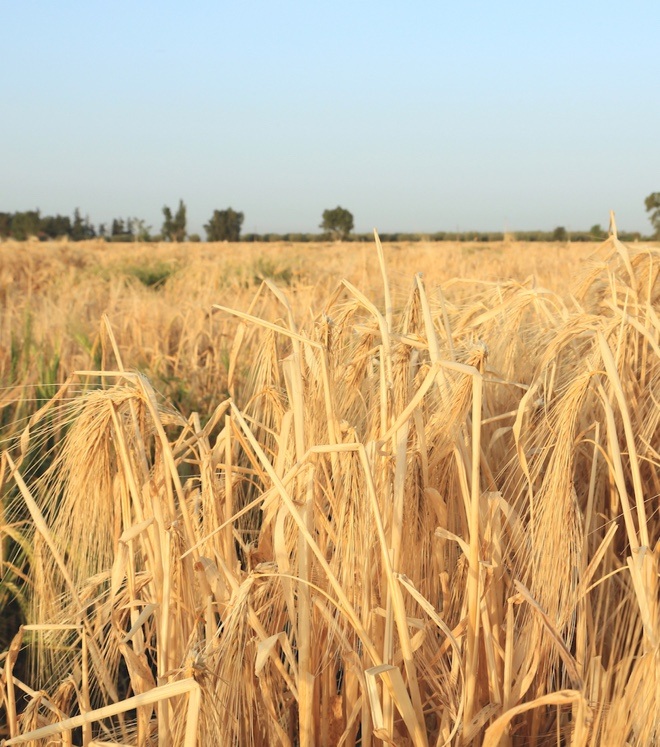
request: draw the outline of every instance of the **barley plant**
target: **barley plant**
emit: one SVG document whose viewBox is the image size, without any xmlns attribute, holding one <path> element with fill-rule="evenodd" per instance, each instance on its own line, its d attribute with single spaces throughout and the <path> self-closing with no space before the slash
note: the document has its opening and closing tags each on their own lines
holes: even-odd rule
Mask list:
<svg viewBox="0 0 660 747">
<path fill-rule="evenodd" d="M 360 270 L 334 286 L 286 272 L 247 271 L 227 284 L 196 278 L 206 308 L 179 305 L 178 316 L 165 317 L 171 302 L 139 320 L 130 294 L 141 292 L 135 278 L 114 279 L 106 286 L 108 313 L 77 370 L 69 357 L 66 383 L 45 393 L 32 408 L 14 415 L 2 459 L 2 604 L 20 598 L 24 620 L 1 658 L 5 745 L 347 745 L 500 745 L 654 745 L 660 743 L 660 631 L 658 573 L 660 546 L 660 250 L 649 245 L 633 250 L 620 243 L 614 230 L 592 257 L 570 295 L 526 281 L 432 282 L 418 274 L 398 283 L 405 261 L 375 245 L 380 290 L 359 288 Z M 168 396 L 185 360 L 191 380 L 179 383 L 205 393 L 195 410 Z M 16 376 L 7 409 L 46 378 L 33 362 L 33 378 Z M 181 267 L 150 292 L 183 299 Z M 134 347 L 149 357 L 141 360 L 123 343 L 132 324 Z M 16 366 L 28 365 L 18 349 Z"/>
</svg>

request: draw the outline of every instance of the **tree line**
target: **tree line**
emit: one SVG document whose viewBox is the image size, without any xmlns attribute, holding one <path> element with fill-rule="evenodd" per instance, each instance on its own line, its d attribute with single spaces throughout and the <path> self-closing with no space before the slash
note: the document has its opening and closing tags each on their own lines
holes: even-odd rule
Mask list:
<svg viewBox="0 0 660 747">
<path fill-rule="evenodd" d="M 20 212 L 0 212 L 0 240 L 9 239 L 24 241 L 33 238 L 43 241 L 66 238 L 75 241 L 98 238 L 111 242 L 149 241 L 190 242 L 202 241 L 199 234 L 187 232 L 187 210 L 185 202 L 181 199 L 175 211 L 166 205 L 162 208 L 163 222 L 159 233 L 152 233 L 153 229 L 145 220 L 136 217 L 116 218 L 109 223 L 92 224 L 87 215 L 83 217 L 79 208 L 75 209 L 72 217 L 60 215 L 42 215 L 39 209 Z M 354 219 L 352 213 L 343 207 L 324 210 L 320 226 L 322 233 L 251 233 L 241 236 L 244 214 L 231 208 L 215 210 L 204 227 L 207 242 L 231 241 L 273 242 L 278 241 L 307 242 L 329 240 L 372 241 L 372 233 L 354 233 Z M 569 231 L 561 225 L 550 231 L 519 231 L 514 233 L 465 231 L 424 233 L 381 233 L 381 241 L 451 241 L 492 242 L 512 238 L 522 241 L 558 241 L 597 241 L 605 239 L 608 233 L 598 224 L 587 231 Z M 644 204 L 654 231 L 650 237 L 637 232 L 618 232 L 621 240 L 630 241 L 654 238 L 660 240 L 660 191 L 647 196 Z"/>
<path fill-rule="evenodd" d="M 42 215 L 39 209 L 19 212 L 0 212 L 0 240 L 9 238 L 20 241 L 36 238 L 42 241 L 65 238 L 76 241 L 98 238 L 111 242 L 150 241 L 201 241 L 200 235 L 187 232 L 187 207 L 181 199 L 175 212 L 167 205 L 162 208 L 163 222 L 159 233 L 153 233 L 153 227 L 147 224 L 145 220 L 135 217 L 116 217 L 109 223 L 93 224 L 87 215 L 83 217 L 79 208 L 74 209 L 73 218 L 65 215 Z M 244 215 L 230 208 L 223 210 L 215 210 L 205 227 L 207 241 L 239 241 Z"/>
</svg>

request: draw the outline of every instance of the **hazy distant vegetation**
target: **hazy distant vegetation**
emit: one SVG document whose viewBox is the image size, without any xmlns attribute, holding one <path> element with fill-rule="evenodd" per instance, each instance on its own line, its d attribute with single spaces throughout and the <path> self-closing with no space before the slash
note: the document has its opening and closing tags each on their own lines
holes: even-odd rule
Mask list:
<svg viewBox="0 0 660 747">
<path fill-rule="evenodd" d="M 78 241 L 100 238 L 109 242 L 165 242 L 201 241 L 199 234 L 187 232 L 187 205 L 181 199 L 175 213 L 168 205 L 163 207 L 163 223 L 158 233 L 145 220 L 135 217 L 116 217 L 109 223 L 93 224 L 87 215 L 83 217 L 79 208 L 74 209 L 73 217 L 58 215 L 42 215 L 39 209 L 15 212 L 0 212 L 0 240 L 11 238 L 16 241 L 65 239 Z M 321 224 L 322 232 L 249 233 L 241 235 L 244 213 L 231 209 L 215 210 L 204 227 L 207 241 L 279 242 L 284 241 L 306 243 L 331 239 L 345 241 L 372 241 L 372 233 L 353 233 L 354 217 L 350 211 L 339 206 L 323 211 Z M 607 232 L 597 223 L 588 230 L 570 230 L 561 224 L 550 231 L 536 230 L 503 232 L 491 231 L 386 232 L 380 234 L 381 241 L 465 241 L 490 242 L 508 240 L 535 242 L 584 242 L 605 240 Z M 645 235 L 638 231 L 618 231 L 620 239 L 626 241 L 648 240 L 660 237 L 660 193 L 653 193 L 644 200 L 654 234 Z"/>
</svg>

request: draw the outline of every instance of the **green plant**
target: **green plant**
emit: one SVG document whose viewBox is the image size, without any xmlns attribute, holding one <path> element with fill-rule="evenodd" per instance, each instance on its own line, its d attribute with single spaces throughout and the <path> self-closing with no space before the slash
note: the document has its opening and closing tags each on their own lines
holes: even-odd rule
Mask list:
<svg viewBox="0 0 660 747">
<path fill-rule="evenodd" d="M 164 218 L 161 234 L 165 240 L 176 242 L 181 242 L 185 240 L 187 219 L 186 216 L 186 204 L 180 199 L 178 208 L 174 217 L 171 210 L 168 206 L 164 206 L 162 210 Z"/>
<path fill-rule="evenodd" d="M 213 214 L 208 223 L 204 225 L 208 241 L 231 241 L 235 242 L 240 240 L 241 227 L 244 219 L 244 213 L 235 211 L 231 207 L 225 210 L 214 210 Z"/>
<path fill-rule="evenodd" d="M 123 268 L 123 273 L 128 276 L 135 278 L 146 287 L 157 289 L 161 287 L 178 269 L 175 264 L 161 261 L 153 261 L 140 264 L 128 265 Z"/>
<path fill-rule="evenodd" d="M 568 240 L 568 233 L 565 227 L 559 226 L 554 229 L 552 236 L 552 240 L 555 241 L 564 242 Z"/>
<path fill-rule="evenodd" d="M 291 282 L 293 277 L 293 269 L 288 265 L 276 262 L 266 255 L 261 255 L 253 264 L 252 270 L 253 274 L 253 281 L 256 285 L 260 283 L 265 279 L 269 279 L 288 286 Z"/>
<path fill-rule="evenodd" d="M 645 206 L 646 210 L 649 214 L 649 219 L 654 229 L 656 238 L 660 238 L 660 192 L 655 192 L 646 197 L 645 202 Z"/>
<path fill-rule="evenodd" d="M 322 219 L 320 226 L 323 230 L 331 235 L 336 240 L 342 241 L 347 239 L 353 229 L 354 225 L 353 215 L 347 210 L 339 206 L 334 209 L 328 209 L 323 212 Z"/>
</svg>

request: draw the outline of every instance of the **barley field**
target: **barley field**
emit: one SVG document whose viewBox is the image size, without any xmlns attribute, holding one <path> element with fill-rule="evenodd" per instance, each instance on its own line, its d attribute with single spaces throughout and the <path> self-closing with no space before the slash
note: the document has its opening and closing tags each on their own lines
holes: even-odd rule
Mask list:
<svg viewBox="0 0 660 747">
<path fill-rule="evenodd" d="M 656 745 L 660 743 L 660 249 L 657 244 L 623 245 L 614 232 L 603 244 L 233 244 L 0 244 L 0 669 L 0 736 L 4 745 L 215 745 L 243 747 L 335 745 L 500 746 Z"/>
</svg>

